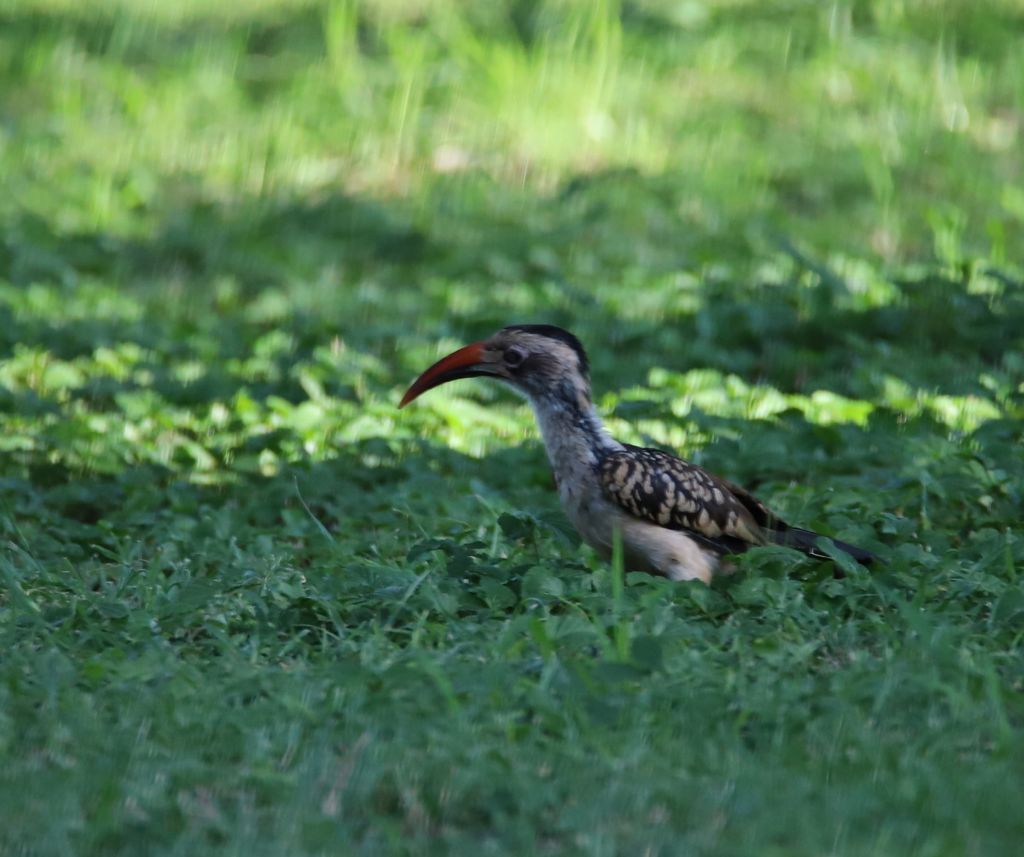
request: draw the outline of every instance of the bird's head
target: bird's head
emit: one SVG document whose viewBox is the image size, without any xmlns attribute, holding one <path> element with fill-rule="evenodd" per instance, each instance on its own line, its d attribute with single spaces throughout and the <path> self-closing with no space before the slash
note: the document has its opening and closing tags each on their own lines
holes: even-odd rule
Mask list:
<svg viewBox="0 0 1024 857">
<path fill-rule="evenodd" d="M 500 330 L 487 339 L 468 345 L 441 359 L 418 377 L 403 396 L 399 407 L 403 407 L 428 390 L 450 381 L 468 377 L 489 376 L 508 382 L 537 405 L 551 400 L 586 409 L 590 403 L 589 365 L 584 348 L 575 336 L 564 329 L 551 325 L 513 325 Z"/>
</svg>

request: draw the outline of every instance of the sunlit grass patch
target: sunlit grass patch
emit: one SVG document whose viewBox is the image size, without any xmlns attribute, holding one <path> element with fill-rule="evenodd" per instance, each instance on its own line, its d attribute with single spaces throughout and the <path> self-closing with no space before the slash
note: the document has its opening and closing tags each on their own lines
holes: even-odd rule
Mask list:
<svg viewBox="0 0 1024 857">
<path fill-rule="evenodd" d="M 875 408 L 881 405 L 912 419 L 926 412 L 952 429 L 970 432 L 987 421 L 1005 416 L 995 402 L 979 396 L 949 396 L 932 391 L 916 390 L 892 376 L 885 378 L 885 389 L 878 402 L 851 399 L 828 390 L 816 390 L 809 394 L 788 394 L 763 384 L 752 385 L 735 376 L 727 376 L 712 370 L 693 370 L 682 374 L 656 369 L 649 376 L 650 391 L 632 390 L 630 396 L 654 395 L 665 401 L 674 416 L 685 417 L 694 406 L 707 413 L 718 416 L 766 419 L 792 408 L 798 411 L 810 422 L 823 425 L 842 423 L 865 424 Z"/>
<path fill-rule="evenodd" d="M 705 228 L 767 219 L 788 233 L 798 229 L 815 247 L 844 230 L 857 239 L 841 246 L 852 255 L 860 245 L 887 260 L 912 257 L 930 249 L 962 255 L 962 242 L 1002 258 L 1022 227 L 1014 201 L 1012 142 L 1020 133 L 1011 97 L 1020 62 L 1000 28 L 982 30 L 999 47 L 987 63 L 969 43 L 944 36 L 915 15 L 895 16 L 873 6 L 856 15 L 848 8 L 809 8 L 785 15 L 743 4 L 693 4 L 694 15 L 681 15 L 660 4 L 623 9 L 618 3 L 541 5 L 532 11 L 469 11 L 446 4 L 256 2 L 227 15 L 190 4 L 123 4 L 96 14 L 92 30 L 46 26 L 60 18 L 53 4 L 21 2 L 11 8 L 34 22 L 33 62 L 19 68 L 21 97 L 11 101 L 16 113 L 34 129 L 36 144 L 4 151 L 20 192 L 44 208 L 55 198 L 41 177 L 59 178 L 68 224 L 98 224 L 122 234 L 144 230 L 153 205 L 186 175 L 212 200 L 372 189 L 409 196 L 427 192 L 437 173 L 479 172 L 533 190 L 554 188 L 576 175 L 623 167 L 680 174 L 693 191 L 684 208 Z M 977 23 L 960 4 L 940 4 L 946 27 Z M 77 147 L 42 146 L 48 115 Z M 965 160 L 984 166 L 967 174 L 953 167 Z M 921 151 L 940 168 L 923 173 Z"/>
</svg>

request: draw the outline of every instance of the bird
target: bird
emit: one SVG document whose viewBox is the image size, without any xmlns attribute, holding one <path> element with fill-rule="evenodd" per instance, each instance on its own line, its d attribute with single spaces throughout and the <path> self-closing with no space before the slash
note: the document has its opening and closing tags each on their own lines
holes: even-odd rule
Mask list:
<svg viewBox="0 0 1024 857">
<path fill-rule="evenodd" d="M 504 327 L 486 339 L 466 345 L 431 365 L 411 384 L 398 405 L 403 408 L 427 391 L 455 380 L 474 377 L 498 378 L 524 395 L 532 407 L 551 466 L 563 510 L 584 541 L 606 559 L 611 558 L 618 538 L 626 567 L 681 581 L 698 580 L 709 585 L 714 576 L 733 571 L 729 556 L 767 545 L 784 545 L 819 559 L 830 558 L 819 546 L 819 533 L 789 525 L 746 489 L 666 451 L 632 445 L 614 439 L 604 425 L 593 402 L 588 357 L 578 337 L 563 328 L 548 324 L 516 324 Z M 865 566 L 877 559 L 871 552 L 832 538 L 834 547 Z"/>
</svg>

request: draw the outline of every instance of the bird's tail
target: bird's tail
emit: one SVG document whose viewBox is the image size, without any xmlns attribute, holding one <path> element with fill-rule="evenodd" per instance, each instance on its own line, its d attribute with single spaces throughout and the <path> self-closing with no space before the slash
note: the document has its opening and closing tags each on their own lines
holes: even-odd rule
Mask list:
<svg viewBox="0 0 1024 857">
<path fill-rule="evenodd" d="M 796 527 L 788 527 L 784 529 L 775 530 L 772 534 L 777 544 L 793 548 L 815 558 L 828 559 L 828 555 L 816 546 L 816 542 L 822 536 L 812 531 Z M 880 561 L 877 556 L 866 550 L 836 539 L 828 538 L 834 546 L 848 555 L 859 563 L 866 565 Z"/>
</svg>

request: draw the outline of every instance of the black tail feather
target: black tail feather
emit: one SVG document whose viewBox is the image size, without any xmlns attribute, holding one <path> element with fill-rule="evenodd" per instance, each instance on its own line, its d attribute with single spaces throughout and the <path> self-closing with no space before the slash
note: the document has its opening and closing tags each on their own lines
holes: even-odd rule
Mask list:
<svg viewBox="0 0 1024 857">
<path fill-rule="evenodd" d="M 828 555 L 816 546 L 816 541 L 823 536 L 812 531 L 796 527 L 787 528 L 773 531 L 772 534 L 777 544 L 793 548 L 813 557 L 821 559 L 829 559 Z M 866 550 L 830 537 L 824 537 L 829 539 L 836 548 L 842 551 L 861 564 L 868 565 L 880 561 L 877 556 Z"/>
</svg>

